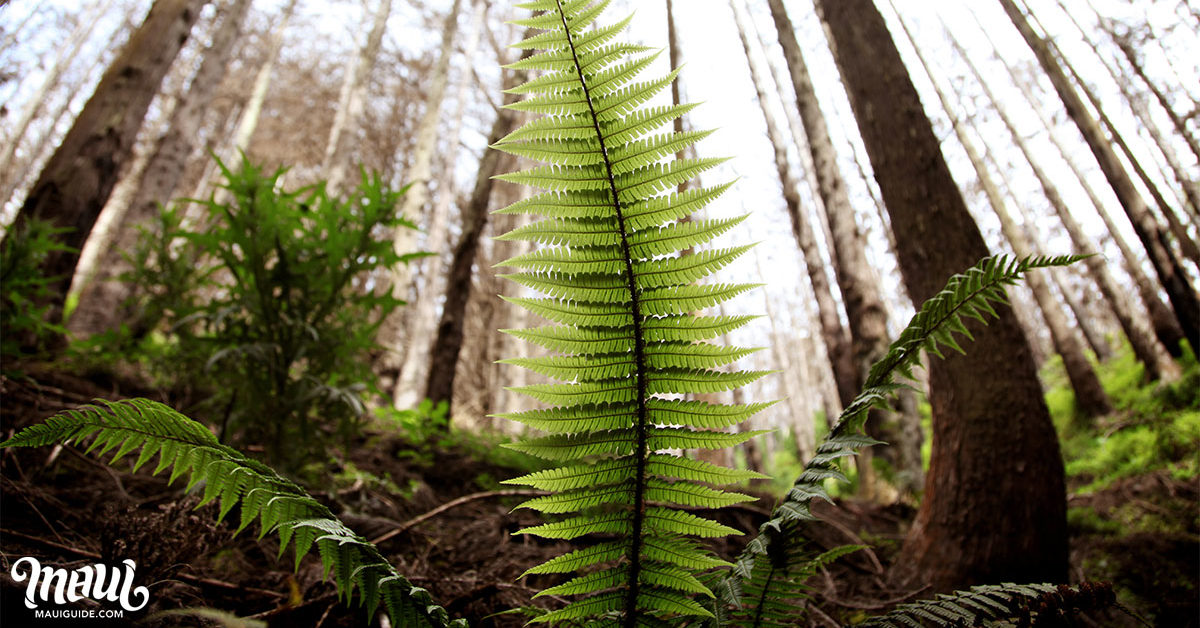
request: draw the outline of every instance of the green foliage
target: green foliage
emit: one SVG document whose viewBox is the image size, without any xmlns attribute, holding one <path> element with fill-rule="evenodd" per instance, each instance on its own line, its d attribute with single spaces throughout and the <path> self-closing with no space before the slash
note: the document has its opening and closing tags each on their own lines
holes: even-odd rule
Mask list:
<svg viewBox="0 0 1200 628">
<path fill-rule="evenodd" d="M 993 620 L 1015 619 L 1018 625 L 1062 625 L 1062 618 L 1086 610 L 1108 607 L 1116 602 L 1112 587 L 1103 583 L 1085 582 L 1074 586 L 1042 584 L 1017 585 L 1011 583 L 975 586 L 968 590 L 938 595 L 933 599 L 903 605 L 884 615 L 858 625 L 875 628 L 902 628 L 928 626 L 964 627 L 996 625 Z"/>
<path fill-rule="evenodd" d="M 838 465 L 839 460 L 852 455 L 859 449 L 877 443 L 861 432 L 869 411 L 873 407 L 885 407 L 890 394 L 902 385 L 894 381 L 896 374 L 912 379 L 911 369 L 918 364 L 921 350 L 938 355 L 944 346 L 963 352 L 956 334 L 972 339 L 964 321 L 969 318 L 986 324 L 985 315 L 996 316 L 993 305 L 1006 303 L 1004 288 L 1032 269 L 1069 264 L 1081 258 L 1077 256 L 1028 258 L 1017 261 L 1002 255 L 986 258 L 964 273 L 951 278 L 944 289 L 924 303 L 881 360 L 872 366 L 862 391 L 844 410 L 784 499 L 738 559 L 727 581 L 721 588 L 727 602 L 739 608 L 756 601 L 741 595 L 749 583 L 759 591 L 781 586 L 794 590 L 802 585 L 793 574 L 804 574 L 807 562 L 817 559 L 811 553 L 798 550 L 806 543 L 798 524 L 816 519 L 810 508 L 815 498 L 831 501 L 825 485 L 828 480 L 848 481 Z M 783 624 L 796 619 L 797 607 L 764 604 L 747 611 L 752 615 Z"/>
<path fill-rule="evenodd" d="M 186 476 L 189 491 L 203 483 L 202 504 L 217 501 L 221 520 L 236 506 L 240 507 L 239 532 L 258 520 L 262 534 L 275 533 L 280 539 L 280 556 L 291 543 L 296 565 L 315 545 L 322 561 L 325 576 L 332 575 L 340 594 L 348 603 L 356 587 L 359 592 L 359 604 L 366 604 L 368 616 L 373 616 L 380 602 L 396 626 L 466 626 L 462 620 L 451 622 L 445 610 L 433 602 L 427 591 L 411 584 L 392 567 L 369 541 L 351 531 L 324 506 L 295 484 L 263 465 L 220 443 L 206 427 L 155 401 L 139 399 L 85 406 L 61 412 L 40 424 L 29 427 L 1 444 L 0 448 L 45 446 L 53 443 L 90 442 L 87 451 L 100 456 L 115 450 L 109 462 L 110 466 L 126 455 L 139 452 L 132 468 L 136 470 L 158 456 L 155 474 L 170 469 L 170 481 Z"/>
<path fill-rule="evenodd" d="M 751 351 L 703 342 L 748 322 L 751 317 L 697 316 L 690 312 L 714 306 L 755 286 L 697 283 L 748 250 L 748 246 L 685 252 L 722 234 L 743 219 L 682 221 L 728 188 L 728 184 L 676 193 L 675 187 L 721 162 L 715 159 L 673 159 L 676 152 L 706 136 L 705 132 L 650 134 L 653 130 L 686 112 L 688 106 L 639 107 L 664 89 L 676 75 L 637 83 L 634 77 L 654 58 L 642 47 L 613 41 L 630 20 L 607 27 L 589 28 L 609 2 L 539 0 L 521 5 L 536 15 L 515 23 L 542 31 L 514 47 L 541 50 L 510 67 L 541 71 L 538 77 L 511 91 L 527 96 L 510 108 L 541 114 L 497 143 L 496 149 L 548 163 L 498 178 L 547 190 L 499 211 L 543 217 L 500 238 L 538 242 L 542 247 L 498 264 L 519 270 L 504 277 L 547 296 L 509 300 L 556 324 L 504 332 L 549 349 L 554 356 L 501 360 L 562 382 L 514 389 L 551 407 L 501 415 L 547 433 L 515 444 L 511 448 L 563 465 L 507 481 L 553 492 L 519 506 L 563 517 L 519 532 L 559 540 L 598 535 L 604 540 L 531 569 L 526 574 L 579 572 L 577 577 L 539 593 L 573 598 L 566 607 L 543 614 L 533 621 L 573 624 L 591 619 L 634 626 L 676 617 L 712 615 L 699 601 L 714 596 L 697 576 L 724 565 L 688 537 L 720 537 L 737 531 L 686 511 L 751 501 L 750 496 L 713 488 L 759 475 L 683 458 L 671 450 L 728 448 L 756 435 L 727 430 L 771 404 L 721 405 L 683 399 L 683 395 L 724 391 L 755 381 L 767 372 L 722 370 Z"/>
<path fill-rule="evenodd" d="M 367 354 L 378 348 L 373 337 L 381 320 L 401 302 L 375 288 L 380 273 L 415 256 L 395 254 L 390 235 L 396 228 L 413 228 L 395 210 L 401 192 L 388 191 L 376 177 L 365 177 L 346 200 L 329 196 L 321 184 L 292 192 L 279 190 L 282 170 L 269 174 L 246 162 L 235 172 L 218 162 L 226 180 L 227 202 L 218 202 L 217 196 L 200 203 L 203 215 L 186 225 L 180 207 L 163 210 L 159 228 L 133 256 L 135 272 L 128 279 L 143 289 L 135 308 L 142 322 L 134 337 L 142 337 L 151 329 L 162 329 L 163 337 L 147 336 L 140 345 L 158 364 L 173 363 L 180 378 L 203 374 L 212 391 L 206 412 L 222 421 L 222 438 L 239 437 L 242 442 L 264 442 L 271 459 L 292 470 L 312 452 L 325 448 L 329 432 L 347 439 L 360 431 L 365 417 L 364 395 L 374 390 Z"/>
<path fill-rule="evenodd" d="M 0 284 L 3 288 L 0 298 L 0 356 L 4 361 L 42 353 L 49 338 L 67 333 L 63 326 L 47 322 L 46 317 L 49 308 L 50 284 L 59 278 L 43 276 L 41 266 L 47 256 L 54 252 L 72 250 L 59 242 L 58 236 L 70 229 L 56 228 L 50 223 L 34 219 L 17 225 L 4 237 L 0 255 Z"/>
<path fill-rule="evenodd" d="M 1140 365 L 1128 344 L 1122 344 L 1108 362 L 1096 364 L 1098 374 L 1116 409 L 1113 415 L 1094 428 L 1082 428 L 1074 421 L 1073 398 L 1058 361 L 1049 363 L 1042 374 L 1052 387 L 1047 394 L 1048 404 L 1059 431 L 1068 476 L 1085 492 L 1102 489 L 1121 479 L 1165 469 L 1180 479 L 1200 477 L 1200 462 L 1194 454 L 1200 446 L 1200 366 L 1189 351 L 1180 360 L 1183 374 L 1176 382 L 1146 382 Z"/>
</svg>

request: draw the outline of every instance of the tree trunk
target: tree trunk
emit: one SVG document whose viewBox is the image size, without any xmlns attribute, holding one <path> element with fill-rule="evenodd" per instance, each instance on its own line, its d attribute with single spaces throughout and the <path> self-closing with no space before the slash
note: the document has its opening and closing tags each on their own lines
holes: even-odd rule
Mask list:
<svg viewBox="0 0 1200 628">
<path fill-rule="evenodd" d="M 49 221 L 57 227 L 71 229 L 59 239 L 69 250 L 51 252 L 41 267 L 44 276 L 57 278 L 50 284 L 47 319 L 53 323 L 61 322 L 64 302 L 81 250 L 123 167 L 132 155 L 134 142 L 150 103 L 158 91 L 161 81 L 187 38 L 205 0 L 156 0 L 143 23 L 105 73 L 94 93 L 57 149 L 43 169 L 16 218 L 17 226 L 33 219 Z"/>
<path fill-rule="evenodd" d="M 1084 260 L 1089 272 L 1114 313 L 1137 358 L 1142 362 L 1150 379 L 1173 380 L 1179 376 L 1180 370 L 1161 345 L 1156 341 L 1140 316 L 1135 316 L 1121 289 L 1108 270 L 1106 262 L 1098 253 L 1098 248 L 1086 234 L 1081 224 L 1076 220 L 1034 152 L 1030 148 L 1003 104 L 995 95 L 967 53 L 950 34 L 949 29 L 944 29 L 959 55 L 967 62 L 969 68 L 1004 123 L 1013 140 L 1026 159 L 1039 182 L 1050 205 L 1054 208 L 1078 253 L 1092 256 Z"/>
<path fill-rule="evenodd" d="M 1050 332 L 1055 350 L 1061 357 L 1075 396 L 1077 407 L 1088 418 L 1111 413 L 1112 406 L 1089 361 L 1079 336 L 1073 331 L 1061 306 L 1054 297 L 1045 275 L 1036 273 L 1029 276 L 1027 281 Z M 985 161 L 956 113 L 956 109 L 922 54 L 916 40 L 901 18 L 900 23 L 931 82 L 949 120 L 976 173 L 980 184 L 992 208 L 1000 220 L 1002 231 L 1017 256 L 1022 258 L 1040 254 L 1033 242 L 1040 240 L 1036 235 L 1027 233 L 1018 223 L 1010 211 L 1004 196 L 988 171 Z"/>
<path fill-rule="evenodd" d="M 226 162 L 230 164 L 233 159 L 240 159 L 239 154 L 247 151 L 258 122 L 266 95 L 269 88 L 275 63 L 278 59 L 290 21 L 294 15 L 298 0 L 289 0 L 280 13 L 272 30 L 266 55 L 258 72 L 248 100 L 242 111 L 233 139 L 232 150 L 227 154 Z"/>
<path fill-rule="evenodd" d="M 429 200 L 428 184 L 432 176 L 432 162 L 435 150 L 441 109 L 448 80 L 449 68 L 458 28 L 458 16 L 462 0 L 455 0 L 444 22 L 442 40 L 438 58 L 431 72 L 431 82 L 427 95 L 424 114 L 417 129 L 412 164 L 405 176 L 410 186 L 403 198 L 400 213 L 409 220 L 421 225 L 424 210 Z M 399 372 L 406 352 L 405 347 L 399 345 L 405 312 L 404 308 L 398 308 L 387 317 L 379 329 L 378 336 L 382 345 L 389 348 L 376 366 L 376 372 Z M 407 264 L 400 264 L 392 271 L 391 292 L 397 298 L 408 301 L 413 274 Z M 394 249 L 401 254 L 413 253 L 416 248 L 417 232 L 412 229 L 400 228 L 394 235 Z M 392 391 L 394 407 L 400 408 L 402 382 L 397 374 L 396 386 Z M 405 342 L 410 343 L 415 339 L 409 338 Z"/>
<path fill-rule="evenodd" d="M 469 200 L 462 210 L 462 230 L 453 249 L 446 285 L 444 304 L 430 353 L 430 367 L 424 395 L 435 403 L 452 402 L 458 359 L 463 346 L 464 317 L 471 294 L 471 282 L 481 235 L 488 220 L 488 206 L 494 183 L 493 176 L 498 175 L 505 156 L 491 146 L 515 129 L 518 119 L 518 111 L 500 107 L 488 137 L 488 143 L 477 171 L 477 177 Z M 503 89 L 508 90 L 527 81 L 527 71 L 512 71 L 505 74 Z M 506 98 L 509 103 L 516 98 Z"/>
<path fill-rule="evenodd" d="M 1180 262 L 1171 250 L 1165 232 L 1151 214 L 1148 206 L 1139 194 L 1115 152 L 1052 52 L 1050 43 L 1037 36 L 1028 22 L 1012 0 L 1000 0 L 1005 11 L 1035 54 L 1063 102 L 1069 116 L 1075 121 L 1133 225 L 1135 231 L 1145 247 L 1161 283 L 1167 294 L 1184 335 L 1194 352 L 1200 351 L 1200 300 L 1189 282 Z"/>
<path fill-rule="evenodd" d="M 468 87 L 471 82 L 469 74 L 464 72 L 458 81 L 456 97 L 457 112 L 452 115 L 450 129 L 445 135 L 448 148 L 440 160 L 438 183 L 439 195 L 430 212 L 429 225 L 425 248 L 433 255 L 415 262 L 424 278 L 406 319 L 405 337 L 409 339 L 399 375 L 395 402 L 398 407 L 410 407 L 418 403 L 430 377 L 432 345 L 440 316 L 437 307 L 438 298 L 445 292 L 444 261 L 449 252 L 448 236 L 451 210 L 456 201 L 454 171 L 458 155 Z M 485 3 L 477 3 L 475 21 L 477 28 L 472 29 L 464 49 L 469 64 L 474 62 L 473 55 L 478 46 L 480 31 L 486 27 Z"/>
<path fill-rule="evenodd" d="M 1004 66 L 1012 81 L 1021 91 L 1029 108 L 1036 113 L 1049 138 L 1082 187 L 1121 254 L 1128 272 L 1149 315 L 1149 322 L 1159 343 L 1166 348 L 1168 355 L 1177 357 L 1181 355 L 1180 344 L 1183 340 L 1183 333 L 1173 312 L 1162 302 L 1154 285 L 1142 269 L 1142 260 L 1125 240 L 1116 224 L 1108 212 L 1104 203 L 1083 173 L 1072 152 L 1066 149 L 1065 144 L 1055 127 L 1040 106 L 1041 100 L 1033 94 L 1029 86 L 997 52 L 997 48 L 985 29 L 978 25 L 992 49 L 992 58 Z M 1104 259 L 1085 260 L 1086 264 L 1106 264 Z M 1080 252 L 1087 250 L 1081 247 Z"/>
<path fill-rule="evenodd" d="M 165 132 L 157 141 L 134 187 L 135 192 L 131 202 L 107 208 L 115 215 L 101 219 L 111 227 L 102 231 L 98 226 L 92 238 L 100 240 L 88 246 L 98 246 L 100 258 L 91 277 L 82 277 L 78 305 L 71 318 L 69 327 L 73 332 L 90 335 L 114 328 L 131 315 L 121 306 L 136 288 L 119 280 L 120 275 L 131 269 L 123 254 L 132 250 L 142 237 L 137 227 L 148 224 L 161 205 L 170 202 L 183 178 L 205 115 L 224 77 L 252 0 L 232 0 L 224 9 L 220 24 L 216 28 L 200 65 L 186 90 L 182 90 Z M 113 235 L 112 228 L 120 229 Z"/>
<path fill-rule="evenodd" d="M 842 407 L 849 404 L 857 394 L 859 381 L 848 334 L 842 326 L 825 267 L 811 226 L 805 216 L 799 193 L 799 182 L 792 176 L 787 159 L 786 144 L 767 105 L 767 96 L 757 61 L 753 56 L 743 29 L 739 29 L 743 36 L 742 43 L 754 81 L 768 136 L 773 147 L 776 167 L 793 232 L 803 256 L 817 304 L 821 335 L 827 350 Z M 741 21 L 736 9 L 735 18 Z"/>
<path fill-rule="evenodd" d="M 781 0 L 767 0 L 790 73 L 798 110 L 812 161 L 818 190 L 831 232 L 831 253 L 838 261 L 834 266 L 848 320 L 852 355 L 857 370 L 856 389 L 860 388 L 873 364 L 886 355 L 889 345 L 887 314 L 879 288 L 879 277 L 866 259 L 866 242 L 858 227 L 845 183 L 837 164 L 837 154 L 790 19 Z M 902 478 L 911 478 L 912 483 L 897 487 L 906 493 L 916 493 L 923 482 L 919 442 L 908 442 L 899 424 L 904 421 L 919 422 L 918 416 L 899 416 L 876 409 L 872 412 L 867 425 L 868 434 L 891 445 L 878 448 L 878 452 Z M 876 488 L 863 481 L 866 496 L 873 497 Z M 870 468 L 868 473 L 859 477 L 871 478 Z M 872 450 L 867 450 L 867 462 Z"/>
<path fill-rule="evenodd" d="M 1119 36 L 1109 28 L 1102 24 L 1129 64 L 1133 71 L 1154 96 L 1166 113 L 1179 134 L 1199 162 L 1200 160 L 1200 143 L 1187 127 L 1184 119 L 1176 113 L 1167 97 L 1147 76 L 1137 55 L 1127 38 Z"/>
<path fill-rule="evenodd" d="M 347 176 L 359 126 L 365 110 L 366 98 L 372 72 L 381 48 L 393 0 L 379 0 L 379 5 L 374 15 L 368 37 L 347 72 L 341 90 L 338 107 L 326 146 L 321 169 L 327 181 L 327 189 L 333 194 L 337 194 L 346 182 Z"/>
<path fill-rule="evenodd" d="M 0 185 L 6 188 L 15 186 L 17 182 L 10 181 L 13 170 L 13 162 L 17 151 L 31 123 L 38 115 L 47 101 L 49 95 L 58 85 L 65 70 L 73 63 L 82 47 L 89 39 L 98 21 L 112 4 L 111 0 L 104 0 L 92 9 L 89 15 L 79 15 L 77 23 L 60 49 L 59 53 L 37 91 L 26 104 L 8 139 L 8 143 L 0 160 Z"/>
<path fill-rule="evenodd" d="M 1065 582 L 1068 576 L 1065 487 L 1061 455 L 1027 342 L 1011 310 L 1003 309 L 986 327 L 972 324 L 974 339 L 966 355 L 948 352 L 944 359 L 931 360 L 930 385 L 934 435 L 933 454 L 920 509 L 903 551 L 902 564 L 912 566 L 938 590 L 982 582 Z M 896 234 L 903 277 L 916 304 L 939 292 L 948 278 L 990 254 L 940 153 L 940 145 L 881 15 L 870 0 L 817 0 L 818 12 L 825 22 L 844 83 Z"/>
</svg>

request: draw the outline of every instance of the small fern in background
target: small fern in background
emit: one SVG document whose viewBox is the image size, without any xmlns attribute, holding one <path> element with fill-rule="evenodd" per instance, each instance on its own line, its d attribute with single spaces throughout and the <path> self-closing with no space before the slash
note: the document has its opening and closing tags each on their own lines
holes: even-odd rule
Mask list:
<svg viewBox="0 0 1200 628">
<path fill-rule="evenodd" d="M 532 241 L 545 246 L 499 264 L 522 271 L 504 276 L 547 297 L 509 300 L 556 324 L 506 332 L 555 352 L 553 356 L 502 360 L 563 382 L 516 388 L 550 408 L 500 415 L 548 433 L 512 446 L 564 465 L 508 481 L 554 492 L 520 506 L 567 517 L 520 532 L 559 540 L 601 535 L 607 539 L 530 569 L 527 574 L 578 572 L 582 575 L 540 593 L 576 598 L 564 608 L 541 615 L 535 621 L 573 623 L 592 618 L 633 627 L 677 616 L 710 616 L 697 599 L 714 596 L 696 574 L 729 564 L 704 551 L 689 537 L 717 537 L 739 532 L 686 511 L 750 501 L 747 495 L 711 488 L 760 476 L 682 457 L 671 450 L 726 448 L 743 442 L 757 433 L 725 431 L 770 404 L 722 405 L 680 399 L 690 393 L 715 393 L 746 385 L 767 372 L 718 370 L 752 351 L 704 343 L 747 322 L 751 317 L 698 316 L 691 314 L 751 289 L 747 284 L 695 284 L 748 250 L 746 246 L 679 254 L 716 237 L 744 219 L 681 221 L 727 190 L 728 184 L 673 194 L 675 186 L 722 162 L 717 159 L 673 159 L 674 153 L 706 136 L 705 132 L 651 134 L 689 109 L 685 106 L 639 107 L 669 85 L 676 75 L 636 83 L 633 78 L 655 58 L 643 47 L 613 41 L 630 20 L 606 27 L 589 28 L 609 2 L 541 0 L 520 5 L 537 15 L 515 23 L 543 31 L 514 46 L 541 51 L 509 67 L 540 71 L 537 77 L 512 91 L 527 96 L 511 108 L 541 115 L 498 142 L 497 149 L 550 164 L 500 176 L 504 180 L 547 190 L 499 211 L 545 217 L 501 238 Z"/>
</svg>

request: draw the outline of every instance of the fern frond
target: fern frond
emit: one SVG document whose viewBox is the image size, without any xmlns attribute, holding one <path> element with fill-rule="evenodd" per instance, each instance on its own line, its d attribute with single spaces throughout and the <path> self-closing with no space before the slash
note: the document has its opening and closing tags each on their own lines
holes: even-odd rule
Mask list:
<svg viewBox="0 0 1200 628">
<path fill-rule="evenodd" d="M 984 626 L 996 621 L 1013 620 L 1019 625 L 1040 625 L 1039 620 L 1049 618 L 1054 626 L 1063 619 L 1083 611 L 1103 609 L 1116 604 L 1116 598 L 1111 584 L 1100 582 L 1084 582 L 1078 585 L 1026 584 L 981 585 L 947 594 L 938 594 L 935 598 L 902 605 L 884 615 L 872 618 L 859 625 L 874 628 L 905 628 L 913 626 Z"/>
<path fill-rule="evenodd" d="M 817 519 L 810 510 L 814 499 L 831 501 L 824 485 L 828 478 L 845 481 L 837 462 L 876 442 L 863 434 L 862 430 L 870 409 L 886 405 L 890 394 L 901 385 L 894 382 L 895 374 L 910 375 L 923 349 L 937 354 L 942 346 L 962 351 L 955 333 L 969 337 L 963 320 L 969 317 L 985 323 L 987 315 L 996 316 L 993 305 L 1005 303 L 1004 286 L 1014 284 L 1023 274 L 1038 268 L 1067 265 L 1079 260 L 1084 256 L 1034 257 L 1016 260 L 1003 255 L 984 259 L 963 273 L 951 277 L 943 290 L 924 303 L 881 360 L 872 366 L 861 393 L 846 407 L 786 496 L 739 557 L 721 590 L 732 592 L 748 590 L 750 581 L 766 589 L 786 584 L 792 572 L 803 571 L 806 561 L 814 559 L 811 553 L 796 550 L 806 543 L 796 524 Z M 728 601 L 735 606 L 753 608 L 754 601 L 743 594 L 742 598 Z M 777 621 L 786 625 L 797 620 L 780 617 Z"/>
<path fill-rule="evenodd" d="M 371 617 L 381 603 L 395 625 L 441 627 L 466 625 L 465 620 L 450 620 L 446 611 L 435 604 L 427 591 L 410 583 L 364 538 L 354 533 L 304 490 L 267 467 L 218 442 L 215 436 L 204 426 L 162 404 L 144 399 L 103 402 L 60 412 L 40 424 L 30 426 L 1 444 L 0 448 L 91 442 L 86 451 L 100 457 L 113 450 L 109 465 L 140 448 L 133 466 L 134 472 L 158 456 L 155 475 L 170 468 L 170 482 L 185 476 L 189 490 L 204 481 L 201 505 L 215 501 L 219 503 L 219 521 L 240 503 L 241 517 L 239 532 L 258 519 L 262 535 L 273 532 L 280 537 L 280 554 L 291 544 L 294 550 L 296 567 L 313 546 L 317 548 L 325 574 L 332 574 L 340 595 L 348 602 L 357 586 L 360 600 Z"/>
<path fill-rule="evenodd" d="M 753 319 L 748 316 L 697 316 L 695 312 L 720 304 L 756 286 L 739 284 L 696 285 L 746 252 L 746 246 L 690 251 L 728 231 L 746 218 L 684 221 L 729 189 L 730 183 L 678 192 L 675 187 L 720 164 L 722 159 L 674 159 L 676 153 L 709 135 L 705 130 L 679 133 L 659 130 L 692 106 L 643 106 L 675 79 L 677 71 L 649 81 L 636 78 L 656 57 L 614 39 L 629 20 L 610 27 L 590 27 L 608 2 L 540 0 L 522 5 L 538 13 L 517 23 L 543 30 L 516 45 L 540 51 L 517 64 L 543 73 L 512 92 L 526 95 L 513 109 L 541 114 L 494 144 L 495 148 L 545 163 L 497 178 L 546 190 L 497 212 L 535 215 L 541 218 L 500 238 L 536 242 L 542 247 L 499 263 L 516 271 L 504 277 L 546 296 L 506 299 L 550 321 L 553 325 L 502 331 L 550 350 L 553 355 L 502 360 L 562 383 L 538 383 L 513 389 L 551 407 L 502 415 L 547 433 L 510 447 L 564 465 L 507 481 L 554 492 L 528 501 L 521 506 L 566 518 L 521 530 L 528 534 L 570 539 L 601 534 L 610 539 L 548 562 L 527 573 L 576 573 L 571 579 L 542 593 L 573 597 L 568 606 L 538 616 L 534 621 L 653 627 L 680 616 L 712 616 L 697 600 L 713 597 L 698 575 L 726 565 L 686 538 L 721 536 L 735 531 L 683 509 L 711 509 L 750 499 L 718 487 L 762 476 L 683 458 L 673 451 L 731 447 L 759 433 L 730 429 L 770 404 L 723 405 L 678 399 L 679 395 L 720 392 L 748 384 L 768 372 L 724 370 L 752 350 L 705 343 Z"/>
</svg>

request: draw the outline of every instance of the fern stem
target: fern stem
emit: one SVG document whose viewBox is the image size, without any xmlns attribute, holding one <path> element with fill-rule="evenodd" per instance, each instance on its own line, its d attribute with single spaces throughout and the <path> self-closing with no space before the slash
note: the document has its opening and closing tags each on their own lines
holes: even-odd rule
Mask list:
<svg viewBox="0 0 1200 628">
<path fill-rule="evenodd" d="M 606 175 L 618 224 L 621 246 L 625 264 L 626 284 L 630 297 L 633 324 L 635 373 L 637 389 L 636 447 L 634 452 L 636 463 L 631 545 L 628 553 L 629 569 L 623 625 L 627 628 L 635 628 L 637 621 L 637 604 L 641 566 L 642 532 L 646 505 L 645 497 L 648 427 L 646 361 L 641 309 L 626 225 L 620 202 L 612 165 L 587 81 L 584 75 L 577 51 L 561 0 L 556 0 L 559 14 L 584 96 L 604 160 Z"/>
</svg>

